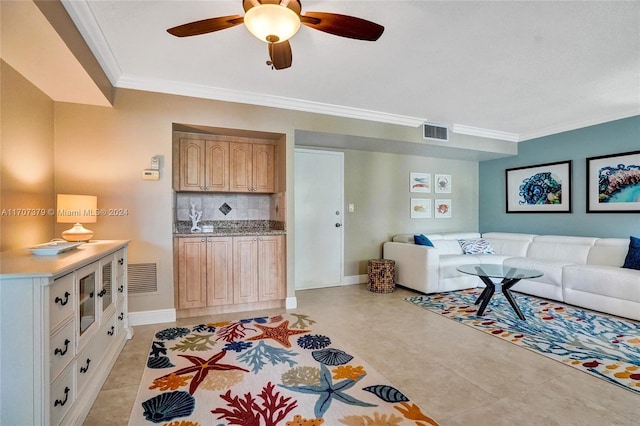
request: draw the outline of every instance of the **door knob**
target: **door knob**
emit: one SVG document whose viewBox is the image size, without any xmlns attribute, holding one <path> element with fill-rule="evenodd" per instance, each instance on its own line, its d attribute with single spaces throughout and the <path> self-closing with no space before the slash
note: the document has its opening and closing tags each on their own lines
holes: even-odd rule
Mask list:
<svg viewBox="0 0 640 426">
<path fill-rule="evenodd" d="M 335 226 L 336 227 L 338 228 L 342 226 L 342 224 L 340 223 L 336 223 Z"/>
</svg>

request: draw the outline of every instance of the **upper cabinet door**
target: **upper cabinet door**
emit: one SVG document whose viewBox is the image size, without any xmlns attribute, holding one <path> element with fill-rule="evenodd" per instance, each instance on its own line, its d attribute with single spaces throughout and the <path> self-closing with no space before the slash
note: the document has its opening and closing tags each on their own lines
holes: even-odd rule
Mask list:
<svg viewBox="0 0 640 426">
<path fill-rule="evenodd" d="M 206 161 L 205 172 L 206 176 L 205 185 L 205 190 L 210 191 L 219 191 L 224 192 L 229 191 L 229 142 L 219 141 L 214 141 L 206 140 Z"/>
<path fill-rule="evenodd" d="M 252 192 L 252 144 L 248 143 L 234 143 L 230 143 L 230 185 L 229 190 L 232 192 Z"/>
<path fill-rule="evenodd" d="M 253 172 L 252 176 L 253 186 L 253 192 L 266 193 L 274 193 L 274 180 L 275 158 L 275 146 L 273 145 L 253 144 Z"/>
<path fill-rule="evenodd" d="M 179 140 L 179 190 L 184 191 L 205 191 L 205 140 L 189 139 L 184 138 Z"/>
</svg>

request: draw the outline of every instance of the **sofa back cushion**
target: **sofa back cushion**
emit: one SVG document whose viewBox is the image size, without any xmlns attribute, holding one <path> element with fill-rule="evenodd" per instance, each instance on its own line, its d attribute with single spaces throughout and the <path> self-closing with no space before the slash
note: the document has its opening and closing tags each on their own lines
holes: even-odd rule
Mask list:
<svg viewBox="0 0 640 426">
<path fill-rule="evenodd" d="M 590 250 L 598 239 L 589 237 L 560 236 L 550 235 L 536 236 L 530 244 L 527 251 L 527 257 L 538 259 L 543 259 L 581 264 L 586 264 Z"/>
<path fill-rule="evenodd" d="M 596 241 L 594 245 L 590 250 L 587 260 L 588 264 L 607 266 L 621 267 L 624 263 L 629 246 L 629 240 L 620 238 L 601 238 Z"/>
<path fill-rule="evenodd" d="M 490 242 L 496 254 L 517 257 L 526 257 L 528 247 L 536 235 L 532 234 L 514 233 L 489 232 L 481 235 L 486 240 Z"/>
</svg>

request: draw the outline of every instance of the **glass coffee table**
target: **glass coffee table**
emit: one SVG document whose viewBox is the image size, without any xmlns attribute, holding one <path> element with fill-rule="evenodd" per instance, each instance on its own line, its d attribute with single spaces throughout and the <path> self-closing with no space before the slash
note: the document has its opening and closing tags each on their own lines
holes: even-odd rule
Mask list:
<svg viewBox="0 0 640 426">
<path fill-rule="evenodd" d="M 536 270 L 516 268 L 495 264 L 466 264 L 455 268 L 460 272 L 467 274 L 478 276 L 485 283 L 486 287 L 475 302 L 476 305 L 481 303 L 477 315 L 482 316 L 497 287 L 502 289 L 502 292 L 518 316 L 522 320 L 526 320 L 511 294 L 510 289 L 522 279 L 536 278 L 542 276 L 542 272 Z M 497 283 L 492 280 L 497 279 L 502 281 Z"/>
</svg>

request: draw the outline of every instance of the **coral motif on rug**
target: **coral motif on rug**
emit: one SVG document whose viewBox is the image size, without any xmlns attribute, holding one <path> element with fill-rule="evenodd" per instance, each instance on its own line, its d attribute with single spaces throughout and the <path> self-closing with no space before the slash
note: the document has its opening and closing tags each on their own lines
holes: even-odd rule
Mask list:
<svg viewBox="0 0 640 426">
<path fill-rule="evenodd" d="M 570 306 L 518 293 L 514 296 L 527 321 L 520 321 L 504 297 L 493 297 L 482 317 L 476 315 L 479 306 L 474 304 L 482 289 L 469 289 L 458 291 L 411 297 L 404 300 L 419 306 L 576 368 L 613 383 L 640 395 L 640 323 Z"/>
<path fill-rule="evenodd" d="M 333 340 L 327 333 L 317 329 L 315 320 L 302 314 L 283 314 L 274 316 L 168 328 L 157 332 L 152 343 L 147 363 L 129 421 L 129 425 L 158 424 L 176 426 L 194 426 L 198 425 L 287 426 L 349 425 L 357 426 L 398 425 L 438 425 L 425 412 L 354 353 Z"/>
</svg>

